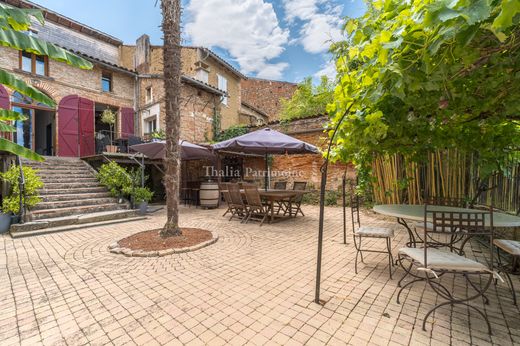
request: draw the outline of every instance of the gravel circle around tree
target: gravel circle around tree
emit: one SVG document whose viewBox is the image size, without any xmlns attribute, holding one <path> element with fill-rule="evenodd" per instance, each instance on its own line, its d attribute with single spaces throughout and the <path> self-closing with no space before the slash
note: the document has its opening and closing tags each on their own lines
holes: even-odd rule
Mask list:
<svg viewBox="0 0 520 346">
<path fill-rule="evenodd" d="M 210 231 L 197 228 L 181 228 L 182 235 L 164 238 L 160 237 L 160 229 L 151 230 L 137 233 L 122 239 L 117 242 L 112 244 L 108 247 L 110 252 L 118 254 L 122 254 L 129 257 L 156 257 L 169 255 L 177 253 L 182 253 L 194 251 L 215 243 L 218 239 L 218 235 L 214 234 Z"/>
</svg>

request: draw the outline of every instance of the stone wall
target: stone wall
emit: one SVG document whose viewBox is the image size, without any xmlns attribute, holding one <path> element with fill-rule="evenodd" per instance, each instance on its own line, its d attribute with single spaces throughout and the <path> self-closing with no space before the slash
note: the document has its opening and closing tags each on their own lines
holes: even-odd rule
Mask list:
<svg viewBox="0 0 520 346">
<path fill-rule="evenodd" d="M 260 109 L 268 115 L 269 121 L 278 120 L 281 107 L 280 99 L 283 98 L 287 99 L 291 98 L 298 85 L 293 83 L 251 78 L 249 78 L 241 82 L 242 92 L 242 101 Z"/>
</svg>

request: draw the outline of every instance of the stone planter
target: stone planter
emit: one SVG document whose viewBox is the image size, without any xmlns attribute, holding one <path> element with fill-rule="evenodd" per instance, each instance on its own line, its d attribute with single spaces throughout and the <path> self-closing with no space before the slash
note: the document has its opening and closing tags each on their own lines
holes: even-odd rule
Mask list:
<svg viewBox="0 0 520 346">
<path fill-rule="evenodd" d="M 144 215 L 147 213 L 148 204 L 149 203 L 148 202 L 144 202 L 144 201 L 138 204 L 139 214 Z"/>
<path fill-rule="evenodd" d="M 8 232 L 11 224 L 12 215 L 10 214 L 0 213 L 0 234 Z"/>
</svg>

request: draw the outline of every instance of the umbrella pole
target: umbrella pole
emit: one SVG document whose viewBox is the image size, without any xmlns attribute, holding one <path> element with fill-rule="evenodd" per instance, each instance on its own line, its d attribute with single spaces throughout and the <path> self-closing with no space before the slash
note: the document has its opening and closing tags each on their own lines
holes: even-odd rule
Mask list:
<svg viewBox="0 0 520 346">
<path fill-rule="evenodd" d="M 269 176 L 268 178 L 269 173 L 268 160 L 268 155 L 266 152 L 265 157 L 265 172 L 264 177 L 265 191 L 269 190 L 268 189 L 268 182 Z"/>
</svg>

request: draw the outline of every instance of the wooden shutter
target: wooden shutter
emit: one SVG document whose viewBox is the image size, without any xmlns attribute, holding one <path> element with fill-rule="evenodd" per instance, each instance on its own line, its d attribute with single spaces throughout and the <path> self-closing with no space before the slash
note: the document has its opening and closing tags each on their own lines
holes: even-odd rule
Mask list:
<svg viewBox="0 0 520 346">
<path fill-rule="evenodd" d="M 10 102 L 9 95 L 7 91 L 3 85 L 0 85 L 0 109 L 5 109 L 9 110 L 10 108 Z M 0 137 L 5 138 L 11 140 L 13 135 L 9 132 L 0 132 Z"/>
<path fill-rule="evenodd" d="M 133 136 L 135 135 L 134 130 L 134 109 L 125 107 L 121 109 L 121 137 L 124 138 L 128 138 L 129 136 Z"/>
<path fill-rule="evenodd" d="M 79 96 L 75 95 L 70 95 L 63 98 L 60 102 L 58 108 L 58 156 L 69 157 L 78 157 L 79 155 Z"/>
<path fill-rule="evenodd" d="M 94 128 L 95 124 L 94 115 L 94 102 L 88 99 L 84 98 L 79 98 L 79 124 L 80 148 L 79 156 L 82 157 L 95 155 L 95 132 Z"/>
</svg>

